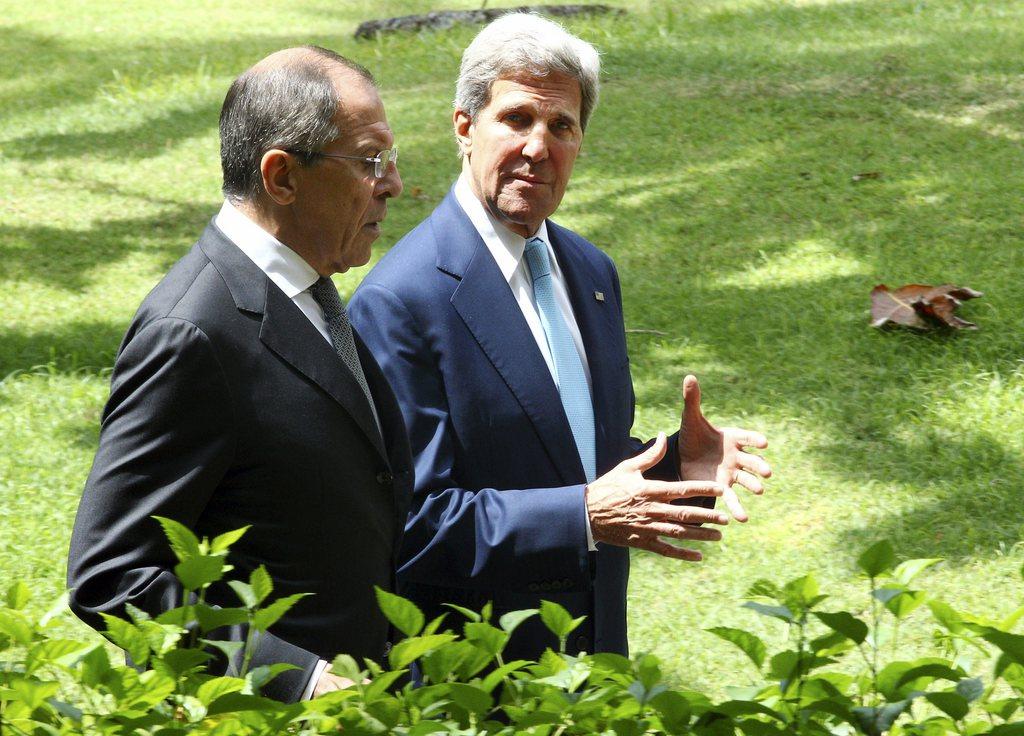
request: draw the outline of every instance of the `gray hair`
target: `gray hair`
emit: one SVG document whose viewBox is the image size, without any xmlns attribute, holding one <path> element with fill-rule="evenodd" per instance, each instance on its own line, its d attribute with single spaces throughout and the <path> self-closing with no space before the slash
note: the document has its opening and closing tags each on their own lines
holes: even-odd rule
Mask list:
<svg viewBox="0 0 1024 736">
<path fill-rule="evenodd" d="M 340 67 L 353 71 L 360 78 L 373 84 L 372 75 L 362 66 L 332 51 L 315 45 L 278 52 L 258 63 L 238 77 L 229 88 L 222 107 L 219 121 L 221 158 L 223 177 L 222 191 L 226 197 L 237 200 L 254 200 L 263 193 L 260 165 L 264 152 L 275 148 L 296 151 L 301 165 L 307 165 L 316 159 L 316 152 L 341 134 L 334 120 L 341 100 L 332 75 Z"/>
<path fill-rule="evenodd" d="M 464 111 L 473 119 L 489 103 L 491 86 L 497 79 L 522 73 L 540 77 L 560 72 L 577 80 L 581 91 L 580 125 L 584 130 L 598 100 L 600 62 L 597 50 L 590 44 L 566 31 L 561 25 L 533 14 L 511 13 L 500 17 L 481 30 L 463 53 L 454 104 L 456 109 Z"/>
</svg>

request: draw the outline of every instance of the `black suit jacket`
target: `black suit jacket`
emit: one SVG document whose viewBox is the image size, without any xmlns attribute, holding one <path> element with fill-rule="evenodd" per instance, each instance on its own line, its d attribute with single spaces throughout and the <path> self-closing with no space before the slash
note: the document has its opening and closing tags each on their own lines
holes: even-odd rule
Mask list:
<svg viewBox="0 0 1024 736">
<path fill-rule="evenodd" d="M 284 700 L 297 700 L 318 658 L 331 659 L 337 652 L 381 659 L 389 627 L 376 606 L 373 585 L 393 589 L 396 557 L 412 485 L 411 459 L 401 413 L 377 365 L 357 336 L 356 343 L 383 428 L 383 441 L 361 389 L 320 333 L 268 277 L 211 223 L 198 242 L 145 299 L 130 326 L 116 358 L 109 401 L 104 411 L 98 451 L 81 500 L 71 543 L 68 574 L 72 609 L 84 620 L 99 627 L 99 612 L 121 613 L 127 602 L 154 614 L 181 604 L 182 590 L 171 572 L 176 561 L 153 514 L 170 517 L 209 537 L 247 525 L 253 527 L 231 550 L 232 576 L 246 579 L 253 568 L 265 563 L 274 581 L 274 596 L 310 592 L 260 640 L 252 665 L 289 661 L 302 669 L 282 674 L 267 687 L 266 694 Z M 209 599 L 215 604 L 238 605 L 235 595 L 222 586 L 211 588 Z"/>
</svg>

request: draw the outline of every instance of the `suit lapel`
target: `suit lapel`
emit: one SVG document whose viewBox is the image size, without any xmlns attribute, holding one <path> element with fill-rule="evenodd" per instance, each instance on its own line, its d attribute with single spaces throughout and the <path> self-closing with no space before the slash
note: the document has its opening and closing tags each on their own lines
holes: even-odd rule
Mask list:
<svg viewBox="0 0 1024 736">
<path fill-rule="evenodd" d="M 597 473 L 601 474 L 619 462 L 621 457 L 613 456 L 613 442 L 609 442 L 609 433 L 603 408 L 612 405 L 611 391 L 616 390 L 615 371 L 622 367 L 618 364 L 624 356 L 618 351 L 608 350 L 607 345 L 619 345 L 619 340 L 613 339 L 621 330 L 617 310 L 611 306 L 608 279 L 601 280 L 597 271 L 581 249 L 562 229 L 548 221 L 548 231 L 564 277 L 575 317 L 583 342 L 591 377 L 592 396 L 597 446 Z M 595 292 L 604 292 L 605 300 L 600 302 L 595 296 Z"/>
<path fill-rule="evenodd" d="M 275 286 L 266 275 L 215 227 L 211 225 L 200 240 L 200 246 L 218 269 L 239 309 L 263 315 L 259 338 L 272 351 L 323 390 L 347 411 L 383 459 L 388 459 L 381 435 L 361 388 L 323 337 L 288 297 Z"/>
<path fill-rule="evenodd" d="M 450 192 L 435 214 L 435 237 L 438 244 L 438 268 L 461 280 L 451 298 L 451 304 L 472 334 L 483 352 L 505 382 L 533 426 L 558 473 L 566 484 L 578 483 L 585 474 L 553 379 L 519 306 L 500 270 L 470 221 Z"/>
</svg>

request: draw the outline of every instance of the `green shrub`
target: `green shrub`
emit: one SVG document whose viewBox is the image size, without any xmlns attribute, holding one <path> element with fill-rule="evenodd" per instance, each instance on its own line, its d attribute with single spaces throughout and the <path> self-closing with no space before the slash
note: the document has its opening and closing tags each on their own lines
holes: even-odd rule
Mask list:
<svg viewBox="0 0 1024 736">
<path fill-rule="evenodd" d="M 25 584 L 12 585 L 0 613 L 0 734 L 309 734 L 344 732 L 348 734 L 615 734 L 748 734 L 962 734 L 1024 735 L 1024 721 L 1016 720 L 1024 691 L 1024 636 L 1011 632 L 1024 613 L 1024 605 L 1002 622 L 962 613 L 910 586 L 920 573 L 939 560 L 910 560 L 897 564 L 891 545 L 880 541 L 858 559 L 870 593 L 867 621 L 847 611 L 828 611 L 813 575 L 804 575 L 781 586 L 759 580 L 748 593 L 746 607 L 783 623 L 790 631 L 791 646 L 769 657 L 765 642 L 750 633 L 725 626 L 709 630 L 743 650 L 763 677 L 761 686 L 731 689 L 732 699 L 715 703 L 701 693 L 666 686 L 656 657 L 643 653 L 631 659 L 611 654 L 573 656 L 548 650 L 538 661 L 504 661 L 502 653 L 512 631 L 529 616 L 538 616 L 562 643 L 580 622 L 554 603 L 492 619 L 489 606 L 480 613 L 453 606 L 453 613 L 428 622 L 415 604 L 378 589 L 380 608 L 404 638 L 389 651 L 387 665 L 340 655 L 332 670 L 358 684 L 303 703 L 282 704 L 260 696 L 260 688 L 290 665 L 248 668 L 253 641 L 293 606 L 298 596 L 272 600 L 273 582 L 261 566 L 246 581 L 228 580 L 240 601 L 238 608 L 213 608 L 204 603 L 206 589 L 230 571 L 226 554 L 244 530 L 201 541 L 178 523 L 160 518 L 179 562 L 174 571 L 187 589 L 184 605 L 154 618 L 131 607 L 129 621 L 107 616 L 107 638 L 127 651 L 143 671 L 111 663 L 103 645 L 51 637 L 53 621 L 67 610 L 63 600 L 40 618 L 25 612 L 31 594 Z M 896 653 L 900 621 L 926 607 L 939 627 L 933 639 L 936 657 L 882 661 L 882 648 Z M 209 640 L 205 634 L 225 624 L 248 624 L 248 641 L 232 643 Z M 206 672 L 212 646 L 240 665 L 225 677 Z M 972 652 L 992 667 L 986 676 L 969 671 Z M 418 661 L 420 684 L 410 684 L 409 670 Z M 455 618 L 461 619 L 461 635 L 451 630 Z"/>
</svg>

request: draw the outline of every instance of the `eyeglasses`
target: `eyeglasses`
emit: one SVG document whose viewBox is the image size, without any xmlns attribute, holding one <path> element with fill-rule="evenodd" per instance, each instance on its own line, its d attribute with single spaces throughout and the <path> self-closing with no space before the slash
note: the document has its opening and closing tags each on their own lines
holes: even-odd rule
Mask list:
<svg viewBox="0 0 1024 736">
<path fill-rule="evenodd" d="M 397 168 L 398 154 L 398 149 L 395 145 L 392 149 L 380 151 L 375 157 L 367 157 L 319 152 L 320 151 L 304 151 L 289 149 L 282 149 L 289 153 L 340 159 L 355 160 L 374 165 L 374 176 L 379 179 L 384 176 L 389 164 L 394 164 Z"/>
</svg>

